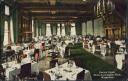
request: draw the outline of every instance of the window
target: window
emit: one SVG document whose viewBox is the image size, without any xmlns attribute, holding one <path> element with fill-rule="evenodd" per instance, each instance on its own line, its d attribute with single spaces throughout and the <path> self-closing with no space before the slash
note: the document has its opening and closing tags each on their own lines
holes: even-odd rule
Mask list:
<svg viewBox="0 0 128 81">
<path fill-rule="evenodd" d="M 10 15 L 9 6 L 5 5 L 5 15 L 9 16 Z"/>
</svg>

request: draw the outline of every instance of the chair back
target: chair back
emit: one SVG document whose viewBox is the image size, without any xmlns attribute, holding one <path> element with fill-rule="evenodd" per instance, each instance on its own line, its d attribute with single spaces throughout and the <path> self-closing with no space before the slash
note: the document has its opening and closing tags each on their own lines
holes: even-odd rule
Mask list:
<svg viewBox="0 0 128 81">
<path fill-rule="evenodd" d="M 81 71 L 81 72 L 77 74 L 77 80 L 84 80 L 85 72 L 86 71 Z"/>
<path fill-rule="evenodd" d="M 31 75 L 31 63 L 26 63 L 28 64 L 25 64 L 21 66 L 21 70 L 20 73 L 22 77 L 26 77 Z"/>
<path fill-rule="evenodd" d="M 50 67 L 53 68 L 55 67 L 56 63 L 58 63 L 58 60 L 56 59 L 52 59 L 54 60 L 50 61 Z"/>
</svg>

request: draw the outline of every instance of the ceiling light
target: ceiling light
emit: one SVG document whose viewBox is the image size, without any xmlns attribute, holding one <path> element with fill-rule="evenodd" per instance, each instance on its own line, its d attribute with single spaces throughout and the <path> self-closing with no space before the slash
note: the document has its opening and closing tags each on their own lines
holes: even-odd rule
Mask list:
<svg viewBox="0 0 128 81">
<path fill-rule="evenodd" d="M 71 17 L 75 19 L 79 17 Z"/>
<path fill-rule="evenodd" d="M 85 1 L 87 0 L 82 0 Z"/>
</svg>

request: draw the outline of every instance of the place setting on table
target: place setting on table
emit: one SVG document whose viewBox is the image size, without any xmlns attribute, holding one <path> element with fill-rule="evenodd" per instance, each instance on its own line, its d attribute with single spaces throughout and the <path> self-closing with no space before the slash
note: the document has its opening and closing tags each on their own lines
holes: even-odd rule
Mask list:
<svg viewBox="0 0 128 81">
<path fill-rule="evenodd" d="M 22 63 L 18 63 L 17 60 L 12 60 L 14 61 L 3 63 L 2 65 L 5 70 L 5 77 L 6 75 L 5 79 L 8 80 L 14 81 L 13 80 L 15 79 L 18 74 L 20 74 L 22 66 L 23 66 Z M 29 62 L 31 63 L 31 72 L 34 73 L 38 74 L 39 72 L 38 66 L 39 66 L 37 62 L 33 61 Z M 26 64 L 27 64 L 27 63 L 26 62 Z"/>
<path fill-rule="evenodd" d="M 127 54 L 126 49 L 126 48 L 125 44 L 123 44 L 119 46 L 119 50 L 117 50 L 117 54 L 115 56 L 115 60 L 117 64 L 117 68 L 120 70 L 124 69 L 123 68 L 123 62 L 125 59 Z"/>
<path fill-rule="evenodd" d="M 77 78 L 77 73 L 78 75 L 81 71 L 85 70 L 85 77 L 90 77 L 85 79 L 90 80 L 92 80 L 91 76 L 90 71 L 84 69 L 80 67 L 76 66 L 74 61 L 70 61 L 68 62 L 67 62 L 61 65 L 58 65 L 58 63 L 56 63 L 55 67 L 45 71 L 45 72 L 49 74 L 51 78 L 51 80 L 76 80 Z"/>
<path fill-rule="evenodd" d="M 12 78 L 11 74 L 14 73 L 12 74 L 17 74 L 15 73 L 19 72 L 19 70 L 21 66 L 20 64 L 15 61 L 10 61 L 12 62 L 7 62 L 2 64 L 2 65 L 5 70 L 6 81 L 7 80 L 11 80 Z"/>
</svg>

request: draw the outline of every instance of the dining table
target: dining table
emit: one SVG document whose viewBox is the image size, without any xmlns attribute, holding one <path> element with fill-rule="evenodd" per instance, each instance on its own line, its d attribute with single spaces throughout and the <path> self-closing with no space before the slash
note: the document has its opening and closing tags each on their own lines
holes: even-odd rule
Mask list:
<svg viewBox="0 0 128 81">
<path fill-rule="evenodd" d="M 115 58 L 117 65 L 117 69 L 122 70 L 123 66 L 123 60 L 125 60 L 125 54 L 118 54 L 114 56 L 116 57 Z"/>
<path fill-rule="evenodd" d="M 84 70 L 85 70 L 85 75 L 84 79 L 87 80 L 92 80 L 91 75 L 89 70 L 86 70 L 73 64 L 74 65 L 71 65 L 67 62 L 61 65 L 59 65 L 57 66 L 56 64 L 56 67 L 46 70 L 45 72 L 50 75 L 52 81 L 53 80 L 76 80 L 77 78 L 77 74 Z"/>
<path fill-rule="evenodd" d="M 14 81 L 14 80 L 19 73 L 20 75 L 21 65 L 22 64 L 15 62 L 17 61 L 10 61 L 12 62 L 3 63 L 2 65 L 5 70 L 5 74 L 6 78 L 7 81 Z M 38 74 L 39 73 L 39 69 L 38 66 L 39 66 L 37 62 L 31 62 L 31 72 L 34 73 Z"/>
</svg>

